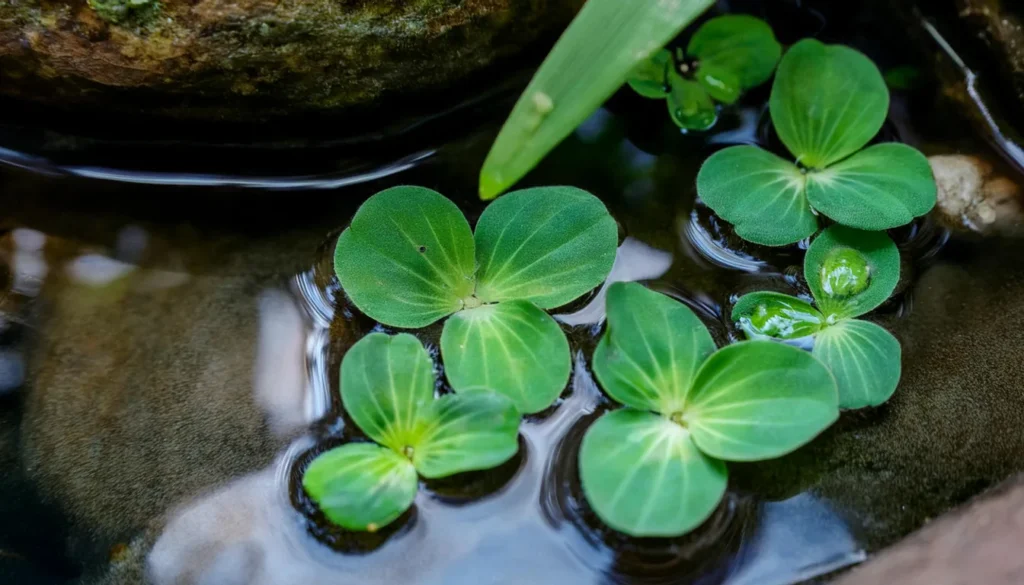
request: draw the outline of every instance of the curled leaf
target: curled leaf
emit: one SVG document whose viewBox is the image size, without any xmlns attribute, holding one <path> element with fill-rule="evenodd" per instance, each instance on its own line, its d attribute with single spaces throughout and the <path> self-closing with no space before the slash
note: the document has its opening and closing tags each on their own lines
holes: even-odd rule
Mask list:
<svg viewBox="0 0 1024 585">
<path fill-rule="evenodd" d="M 824 324 L 824 316 L 808 303 L 795 297 L 775 292 L 757 292 L 745 295 L 739 299 L 732 312 L 732 317 L 751 338 L 762 336 L 780 339 L 798 339 L 812 335 L 819 331 Z"/>
<path fill-rule="evenodd" d="M 895 288 L 900 278 L 900 256 L 897 247 L 884 232 L 869 232 L 837 225 L 829 227 L 816 237 L 808 249 L 804 263 L 804 273 L 811 291 L 822 313 L 833 321 L 837 319 L 857 317 L 874 309 L 887 300 Z M 846 278 L 860 274 L 860 281 L 851 284 Z M 843 259 L 854 262 L 855 268 L 843 265 Z"/>
</svg>

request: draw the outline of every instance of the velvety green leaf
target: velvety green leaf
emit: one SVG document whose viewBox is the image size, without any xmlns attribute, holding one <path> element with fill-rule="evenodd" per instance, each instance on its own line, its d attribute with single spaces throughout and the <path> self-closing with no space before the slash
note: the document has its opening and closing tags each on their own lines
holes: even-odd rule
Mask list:
<svg viewBox="0 0 1024 585">
<path fill-rule="evenodd" d="M 571 368 L 570 352 L 567 339 L 555 319 L 527 301 L 510 301 L 458 312 L 445 323 L 441 339 L 441 350 L 448 380 L 457 392 L 484 390 L 496 392 L 510 398 L 522 413 L 532 413 L 546 409 L 557 399 L 567 384 Z"/>
<path fill-rule="evenodd" d="M 709 96 L 718 101 L 727 104 L 734 104 L 741 95 L 742 88 L 739 76 L 731 70 L 711 64 L 704 64 L 699 67 L 694 76 L 695 80 L 700 83 Z"/>
<path fill-rule="evenodd" d="M 410 461 L 392 451 L 370 443 L 351 443 L 328 451 L 315 458 L 302 477 L 303 488 L 331 522 L 348 530 L 374 531 L 392 522 L 410 507 L 418 490 L 418 480 L 415 468 Z"/>
<path fill-rule="evenodd" d="M 837 381 L 839 392 L 839 407 L 852 409 L 879 405 L 890 399 L 898 384 L 901 373 L 901 347 L 896 338 L 883 328 L 873 323 L 855 319 L 848 319 L 826 328 L 817 335 L 812 353 L 830 369 Z"/>
<path fill-rule="evenodd" d="M 431 410 L 434 399 L 434 386 L 433 363 L 419 340 L 410 334 L 391 336 L 381 333 L 371 333 L 352 346 L 344 356 L 341 368 L 341 394 L 344 407 L 358 427 L 373 440 L 398 452 L 417 443 L 423 423 L 423 413 Z"/>
<path fill-rule="evenodd" d="M 487 469 L 498 466 L 512 457 L 518 451 L 518 433 L 520 414 L 511 400 L 493 392 L 467 392 L 444 396 L 434 402 L 431 410 L 426 416 L 427 422 L 415 447 L 413 462 L 419 473 L 428 478 L 438 478 L 468 471 Z"/>
<path fill-rule="evenodd" d="M 734 225 L 738 235 L 749 241 L 763 245 L 776 246 L 791 244 L 813 235 L 818 230 L 818 222 L 805 196 L 805 176 L 796 165 L 755 146 L 734 146 L 717 152 L 706 160 L 698 173 L 697 182 L 698 195 L 717 215 Z"/>
<path fill-rule="evenodd" d="M 824 318 L 819 311 L 803 300 L 787 295 L 775 292 L 756 292 L 745 295 L 739 299 L 732 312 L 732 319 L 738 322 L 748 336 L 755 339 L 764 336 L 780 339 L 796 339 L 812 335 L 819 331 L 824 324 Z"/>
<path fill-rule="evenodd" d="M 697 446 L 707 455 L 730 461 L 751 461 L 777 457 L 792 451 L 810 441 L 838 418 L 838 397 L 835 379 L 825 366 L 806 351 L 773 341 L 747 341 L 725 347 L 710 357 L 699 371 L 683 417 Z"/>
<path fill-rule="evenodd" d="M 809 247 L 804 262 L 804 275 L 819 308 L 826 317 L 831 319 L 857 317 L 875 309 L 889 298 L 898 283 L 900 275 L 900 258 L 898 248 L 884 232 L 869 232 L 841 226 L 831 226 L 820 234 Z M 850 277 L 864 279 L 863 269 L 850 260 L 851 252 L 867 263 L 867 287 L 861 284 L 845 289 L 835 286 Z M 854 294 L 846 294 L 851 290 L 860 290 Z"/>
<path fill-rule="evenodd" d="M 712 4 L 714 0 L 683 0 L 668 2 L 661 0 L 589 0 L 547 57 L 516 104 L 487 157 L 480 174 L 480 194 L 483 199 L 493 198 L 519 180 L 622 85 L 636 65 L 658 51 Z"/>
<path fill-rule="evenodd" d="M 580 448 L 579 467 L 584 495 L 598 516 L 611 528 L 636 537 L 669 537 L 681 535 L 700 525 L 716 508 L 726 489 L 727 471 L 724 464 L 703 454 L 695 445 L 686 429 L 668 419 L 655 414 L 626 408 L 606 413 L 587 430 Z"/>
<path fill-rule="evenodd" d="M 699 318 L 685 305 L 665 295 L 649 290 L 637 283 L 615 283 L 609 287 L 607 294 L 608 329 L 594 353 L 593 369 L 604 390 L 616 401 L 640 410 L 651 410 L 669 415 L 683 409 L 693 380 L 700 366 L 715 350 L 715 343 Z"/>
<path fill-rule="evenodd" d="M 633 90 L 643 97 L 654 99 L 664 99 L 668 95 L 667 84 L 667 75 L 672 62 L 671 55 L 668 50 L 663 49 L 654 53 L 650 58 L 640 62 L 632 71 L 627 81 Z"/>
<path fill-rule="evenodd" d="M 782 49 L 769 25 L 762 20 L 748 15 L 724 15 L 709 20 L 701 26 L 691 39 L 687 48 L 688 57 L 699 59 L 698 71 L 708 67 L 715 70 L 730 71 L 737 77 L 740 91 L 756 87 L 769 79 L 781 55 Z"/>
<path fill-rule="evenodd" d="M 509 300 L 528 300 L 545 310 L 566 304 L 602 283 L 608 275 L 615 260 L 618 236 L 616 223 L 600 200 L 583 190 L 571 187 L 541 187 L 514 192 L 489 205 L 480 218 L 476 227 L 477 262 L 478 266 L 476 295 L 481 301 L 490 303 Z"/>
<path fill-rule="evenodd" d="M 885 230 L 905 225 L 916 217 L 928 213 L 936 203 L 936 184 L 927 158 L 917 150 L 904 144 L 886 143 L 870 147 L 826 169 L 808 174 L 807 197 L 814 208 L 841 224 L 867 230 Z"/>
<path fill-rule="evenodd" d="M 339 238 L 335 253 L 335 269 L 343 288 L 357 307 L 372 318 L 387 325 L 409 328 L 423 327 L 461 308 L 464 299 L 472 293 L 475 264 L 473 239 L 468 223 L 455 204 L 434 191 L 420 187 L 393 187 L 374 195 L 359 208 L 350 225 Z"/>
<path fill-rule="evenodd" d="M 781 140 L 801 164 L 813 168 L 823 168 L 845 158 L 862 148 L 878 133 L 888 113 L 889 93 L 880 72 L 870 59 L 854 49 L 840 45 L 826 45 L 814 39 L 804 39 L 792 46 L 783 57 L 777 72 L 770 99 L 771 118 Z"/>
<path fill-rule="evenodd" d="M 671 119 L 682 129 L 700 131 L 708 129 L 713 126 L 717 119 L 717 112 L 710 95 L 699 82 L 686 79 L 674 72 L 670 72 L 669 77 L 670 92 L 667 98 L 667 105 Z"/>
</svg>

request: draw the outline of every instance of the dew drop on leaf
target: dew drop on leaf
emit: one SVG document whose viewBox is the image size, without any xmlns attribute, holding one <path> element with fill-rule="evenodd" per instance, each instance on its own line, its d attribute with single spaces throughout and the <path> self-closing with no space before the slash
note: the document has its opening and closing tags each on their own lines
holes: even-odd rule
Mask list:
<svg viewBox="0 0 1024 585">
<path fill-rule="evenodd" d="M 823 292 L 833 298 L 842 299 L 855 295 L 863 291 L 868 287 L 871 276 L 871 269 L 865 257 L 856 250 L 849 248 L 839 248 L 829 253 L 822 264 L 820 276 Z"/>
<path fill-rule="evenodd" d="M 820 326 L 820 320 L 814 315 L 782 302 L 759 304 L 753 312 L 742 320 L 744 327 L 757 334 L 780 339 L 793 339 L 813 334 Z"/>
</svg>

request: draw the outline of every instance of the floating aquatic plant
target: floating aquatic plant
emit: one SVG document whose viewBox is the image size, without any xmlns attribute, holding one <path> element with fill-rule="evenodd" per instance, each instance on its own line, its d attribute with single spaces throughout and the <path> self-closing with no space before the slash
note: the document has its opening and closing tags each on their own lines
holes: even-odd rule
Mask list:
<svg viewBox="0 0 1024 585">
<path fill-rule="evenodd" d="M 517 182 L 620 87 L 637 64 L 653 55 L 712 4 L 714 0 L 589 0 L 549 54 L 519 99 L 491 149 L 481 170 L 479 192 L 482 199 L 492 199 Z"/>
<path fill-rule="evenodd" d="M 703 164 L 697 179 L 698 194 L 705 203 L 725 220 L 735 225 L 736 233 L 748 241 L 773 246 L 790 244 L 813 235 L 819 228 L 818 213 L 840 224 L 866 230 L 885 230 L 903 225 L 932 209 L 936 200 L 936 185 L 927 159 L 913 147 L 896 143 L 885 143 L 863 148 L 879 131 L 888 113 L 889 94 L 879 70 L 867 57 L 853 49 L 808 39 L 798 42 L 784 55 L 777 72 L 770 99 L 771 119 L 781 141 L 795 158 L 794 163 L 754 146 L 732 146 L 713 155 Z"/>
<path fill-rule="evenodd" d="M 726 490 L 727 470 L 724 461 L 750 461 L 778 457 L 807 443 L 838 418 L 837 385 L 826 367 L 808 353 L 783 344 L 764 341 L 741 342 L 719 350 L 699 318 L 683 304 L 635 283 L 616 283 L 609 288 L 607 300 L 608 328 L 593 356 L 593 369 L 606 394 L 626 407 L 602 415 L 587 431 L 581 445 L 579 466 L 584 494 L 599 517 L 610 527 L 633 536 L 678 536 L 696 527 L 712 513 Z"/>
<path fill-rule="evenodd" d="M 314 459 L 303 475 L 302 486 L 331 522 L 349 530 L 374 531 L 392 522 L 410 507 L 418 490 L 418 475 L 428 478 L 440 478 L 463 472 L 497 467 L 517 453 L 520 416 L 511 400 L 491 392 L 468 392 L 435 398 L 433 363 L 419 340 L 408 334 L 392 336 L 374 332 L 358 341 L 346 354 L 341 367 L 341 394 L 344 407 L 353 421 L 375 443 L 351 443 L 329 450 Z"/>
<path fill-rule="evenodd" d="M 357 211 L 350 226 L 339 237 L 335 255 L 335 269 L 345 291 L 359 309 L 382 324 L 404 328 L 420 328 L 447 317 L 441 336 L 441 350 L 448 380 L 456 392 L 489 389 L 511 398 L 522 413 L 538 412 L 550 406 L 566 386 L 571 368 L 568 343 L 557 322 L 545 311 L 569 303 L 602 283 L 611 270 L 617 247 L 617 225 L 601 201 L 583 190 L 567 187 L 534 188 L 511 193 L 486 208 L 473 231 L 456 205 L 436 192 L 420 187 L 396 187 L 374 195 Z"/>
<path fill-rule="evenodd" d="M 680 53 L 678 65 L 668 50 L 663 49 L 635 68 L 628 80 L 631 87 L 642 96 L 654 99 L 666 99 L 670 115 L 675 123 L 683 129 L 704 130 L 711 127 L 718 117 L 714 100 L 726 104 L 735 103 L 742 93 L 767 81 L 770 77 L 781 54 L 781 47 L 769 25 L 762 20 L 748 15 L 727 15 L 711 19 L 699 28 L 690 41 L 684 54 Z"/>
<path fill-rule="evenodd" d="M 813 354 L 831 370 L 837 380 L 841 408 L 858 408 L 879 405 L 890 398 L 898 385 L 901 372 L 901 346 L 894 336 L 876 324 L 856 318 L 869 312 L 887 300 L 897 285 L 900 273 L 900 257 L 896 246 L 885 233 L 863 231 L 833 225 L 821 233 L 810 246 L 805 257 L 804 275 L 818 308 L 799 298 L 775 292 L 760 292 L 748 294 L 740 298 L 733 310 L 732 317 L 751 338 L 767 337 L 788 340 L 813 336 Z"/>
</svg>

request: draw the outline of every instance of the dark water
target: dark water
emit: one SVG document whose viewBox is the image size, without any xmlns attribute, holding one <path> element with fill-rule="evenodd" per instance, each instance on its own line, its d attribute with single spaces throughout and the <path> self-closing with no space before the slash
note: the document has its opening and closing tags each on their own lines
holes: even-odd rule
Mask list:
<svg viewBox="0 0 1024 585">
<path fill-rule="evenodd" d="M 814 580 L 861 560 L 1024 466 L 1024 365 L 1024 242 L 953 237 L 927 220 L 892 233 L 904 256 L 904 277 L 896 296 L 871 316 L 898 335 L 904 347 L 904 377 L 893 401 L 879 409 L 850 413 L 809 446 L 778 461 L 730 466 L 729 494 L 705 526 L 680 539 L 630 539 L 602 527 L 582 498 L 575 462 L 581 434 L 608 405 L 590 375 L 587 358 L 601 330 L 600 296 L 561 311 L 577 357 L 572 380 L 557 406 L 524 422 L 519 456 L 496 470 L 424 483 L 410 513 L 375 536 L 346 533 L 329 527 L 297 486 L 302 468 L 316 453 L 359 434 L 343 417 L 337 395 L 338 366 L 347 347 L 375 325 L 347 304 L 330 267 L 333 239 L 363 199 L 388 185 L 421 183 L 456 199 L 471 218 L 483 208 L 475 198 L 476 174 L 508 104 L 495 101 L 485 122 L 462 126 L 411 162 L 405 144 L 394 147 L 403 164 L 346 178 L 344 188 L 292 192 L 122 184 L 9 170 L 0 174 L 2 294 L 0 314 L 0 583 L 124 583 L 189 584 L 626 584 L 779 585 Z M 694 179 L 700 163 L 718 147 L 746 141 L 778 149 L 763 109 L 768 89 L 761 88 L 721 119 L 711 135 L 681 135 L 662 105 L 622 93 L 591 118 L 523 184 L 575 184 L 601 196 L 622 226 L 624 239 L 613 277 L 644 281 L 692 306 L 722 345 L 738 336 L 727 317 L 737 296 L 760 288 L 802 293 L 800 249 L 775 250 L 744 244 L 695 200 Z M 878 140 L 904 139 L 928 153 L 987 153 L 960 112 L 929 81 L 916 91 L 894 95 L 893 115 Z M 807 33 L 856 44 L 886 67 L 920 63 L 881 25 L 869 36 L 862 21 L 777 1 L 763 8 L 785 42 Z M 421 334 L 436 345 L 437 330 Z"/>
</svg>

